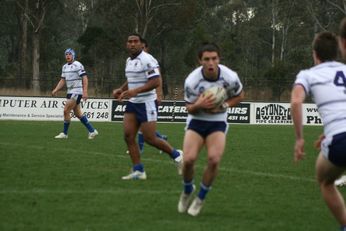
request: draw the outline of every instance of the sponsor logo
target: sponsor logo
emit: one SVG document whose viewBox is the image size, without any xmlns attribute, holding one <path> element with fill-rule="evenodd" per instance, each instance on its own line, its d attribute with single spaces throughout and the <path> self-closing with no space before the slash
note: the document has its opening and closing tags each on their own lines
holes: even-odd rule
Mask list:
<svg viewBox="0 0 346 231">
<path fill-rule="evenodd" d="M 291 124 L 292 122 L 291 116 L 291 112 L 289 107 L 285 107 L 279 104 L 269 104 L 269 105 L 261 107 L 257 107 L 256 110 L 256 123 L 275 124 Z"/>
<path fill-rule="evenodd" d="M 250 123 L 250 104 L 242 103 L 244 104 L 240 104 L 235 107 L 228 108 L 227 111 L 228 115 L 227 118 L 227 122 L 232 123 Z"/>
<path fill-rule="evenodd" d="M 306 116 L 306 124 L 322 124 L 322 121 L 320 117 L 318 116 Z"/>
</svg>

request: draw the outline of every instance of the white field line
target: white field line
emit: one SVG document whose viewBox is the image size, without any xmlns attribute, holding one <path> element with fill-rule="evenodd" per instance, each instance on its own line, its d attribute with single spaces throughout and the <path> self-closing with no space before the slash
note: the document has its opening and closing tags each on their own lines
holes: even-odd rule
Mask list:
<svg viewBox="0 0 346 231">
<path fill-rule="evenodd" d="M 166 191 L 148 190 L 136 190 L 134 191 L 118 189 L 119 190 L 85 190 L 81 191 L 75 190 L 70 190 L 52 191 L 41 189 L 35 189 L 31 190 L 26 190 L 22 191 L 18 190 L 0 190 L 0 194 L 13 193 L 53 193 L 62 194 L 85 193 L 99 193 L 108 194 L 131 193 L 147 193 L 156 194 L 167 193 Z M 311 178 L 292 176 L 281 174 L 277 174 L 265 172 L 261 172 L 248 170 L 242 170 L 231 168 L 220 167 L 219 170 L 222 172 L 235 173 L 237 174 L 250 175 L 258 177 L 266 177 L 282 179 L 287 180 L 299 181 L 315 183 L 315 179 Z M 114 158 L 129 158 L 127 154 L 120 155 L 116 155 L 102 152 L 92 151 L 82 151 L 85 153 L 91 155 L 97 155 Z M 171 165 L 172 162 L 149 158 L 143 157 L 142 158 L 144 161 L 160 163 L 161 164 L 166 163 Z M 57 151 L 63 152 L 67 152 L 71 153 L 76 152 L 80 153 L 80 151 L 78 150 L 62 148 L 57 149 Z M 29 148 L 38 150 L 45 149 L 46 147 L 35 145 L 25 145 L 25 148 Z M 9 146 L 24 146 L 19 144 L 13 143 L 8 143 L 0 142 L 0 145 Z M 205 167 L 201 165 L 195 166 L 201 170 Z M 179 193 L 178 191 L 176 192 L 172 191 L 169 193 Z"/>
<path fill-rule="evenodd" d="M 76 190 L 50 190 L 42 189 L 36 188 L 38 189 L 24 190 L 19 190 L 15 189 L 11 190 L 0 190 L 0 195 L 3 194 L 166 194 L 172 194 L 176 195 L 180 193 L 182 192 L 177 190 L 176 191 L 158 190 L 152 190 L 130 189 L 119 189 L 121 188 L 115 189 L 102 189 L 94 190 L 96 189 Z"/>
</svg>

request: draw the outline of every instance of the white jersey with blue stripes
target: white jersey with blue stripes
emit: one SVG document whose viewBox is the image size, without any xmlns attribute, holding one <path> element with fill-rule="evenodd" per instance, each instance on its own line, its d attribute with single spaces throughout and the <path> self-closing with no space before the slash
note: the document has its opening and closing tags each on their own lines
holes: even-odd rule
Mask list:
<svg viewBox="0 0 346 231">
<path fill-rule="evenodd" d="M 66 83 L 67 90 L 67 94 L 77 94 L 82 95 L 83 93 L 83 80 L 82 82 L 83 76 L 87 74 L 86 73 L 84 69 L 84 67 L 81 63 L 77 61 L 73 61 L 72 63 L 67 63 L 62 67 L 62 71 L 61 78 L 65 79 Z"/>
<path fill-rule="evenodd" d="M 306 94 L 311 94 L 316 104 L 324 126 L 324 134 L 327 136 L 331 136 L 346 131 L 346 65 L 335 61 L 328 62 L 325 62 L 308 69 L 300 71 L 296 79 L 295 84 L 299 84 L 304 87 Z"/>
<path fill-rule="evenodd" d="M 184 98 L 187 103 L 194 103 L 198 98 L 205 90 L 215 86 L 223 87 L 226 91 L 229 98 L 239 95 L 241 92 L 243 87 L 241 82 L 236 72 L 223 65 L 219 64 L 219 75 L 217 79 L 213 81 L 206 79 L 203 75 L 202 66 L 197 68 L 186 78 L 184 88 Z M 188 121 L 191 119 L 195 119 L 207 121 L 227 121 L 227 112 L 215 113 L 216 114 L 207 113 L 202 110 L 197 113 L 188 115 Z"/>
<path fill-rule="evenodd" d="M 135 58 L 128 58 L 126 62 L 125 74 L 127 79 L 128 85 L 128 89 L 132 89 L 140 87 L 145 85 L 148 81 L 148 79 L 155 77 L 160 77 L 159 66 L 157 60 L 151 55 L 143 51 Z M 133 97 L 129 99 L 130 102 L 135 103 L 142 103 L 150 101 L 153 101 L 157 99 L 156 90 L 152 88 L 152 90 L 145 92 L 140 93 Z"/>
</svg>

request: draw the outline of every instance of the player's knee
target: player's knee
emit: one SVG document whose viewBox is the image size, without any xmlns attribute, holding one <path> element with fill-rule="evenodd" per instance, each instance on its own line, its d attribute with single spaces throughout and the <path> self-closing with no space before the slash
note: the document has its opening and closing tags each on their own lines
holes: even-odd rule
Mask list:
<svg viewBox="0 0 346 231">
<path fill-rule="evenodd" d="M 328 177 L 319 175 L 317 175 L 317 181 L 320 186 L 320 187 L 324 187 L 333 186 L 334 184 L 335 179 L 333 178 Z"/>
<path fill-rule="evenodd" d="M 125 142 L 128 143 L 130 140 L 130 136 L 128 134 L 124 134 L 124 136 L 123 137 Z"/>
<path fill-rule="evenodd" d="M 81 119 L 83 116 L 83 114 L 79 112 L 74 112 L 75 116 L 79 119 Z"/>
<path fill-rule="evenodd" d="M 64 115 L 66 115 L 70 113 L 70 110 L 68 108 L 64 108 Z"/>
<path fill-rule="evenodd" d="M 123 137 L 125 142 L 128 144 L 135 143 L 135 136 L 131 135 L 133 134 L 127 133 L 125 131 L 124 136 L 125 137 Z"/>
<path fill-rule="evenodd" d="M 209 156 L 208 159 L 208 165 L 215 168 L 219 165 L 221 158 L 221 156 Z"/>
<path fill-rule="evenodd" d="M 184 156 L 184 165 L 187 166 L 193 166 L 196 160 L 196 158 L 192 158 L 187 156 Z"/>
<path fill-rule="evenodd" d="M 318 182 L 320 189 L 322 193 L 325 192 L 330 192 L 328 191 L 333 190 L 334 186 L 335 188 L 334 182 L 322 181 L 320 182 Z"/>
</svg>

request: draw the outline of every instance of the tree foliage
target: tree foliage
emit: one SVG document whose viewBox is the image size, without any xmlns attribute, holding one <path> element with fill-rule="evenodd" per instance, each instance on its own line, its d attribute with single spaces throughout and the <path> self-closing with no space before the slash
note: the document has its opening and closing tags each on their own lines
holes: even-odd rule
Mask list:
<svg viewBox="0 0 346 231">
<path fill-rule="evenodd" d="M 312 65 L 311 52 L 311 42 L 315 33 L 326 30 L 337 32 L 339 22 L 346 15 L 346 1 L 316 0 L 291 1 L 275 0 L 203 0 L 199 1 L 191 0 L 61 0 L 54 1 L 45 0 L 4 0 L 0 9 L 0 46 L 2 51 L 0 55 L 0 82 L 10 79 L 16 79 L 27 84 L 17 86 L 30 88 L 35 77 L 39 84 L 38 89 L 47 90 L 52 86 L 44 83 L 55 81 L 64 62 L 63 51 L 68 47 L 74 48 L 77 52 L 78 59 L 84 64 L 89 74 L 96 95 L 107 95 L 112 88 L 124 81 L 124 68 L 126 56 L 125 44 L 128 33 L 138 32 L 149 41 L 151 52 L 159 61 L 167 89 L 181 88 L 185 77 L 198 63 L 196 49 L 202 42 L 209 41 L 217 43 L 222 48 L 222 62 L 238 72 L 246 88 L 261 91 L 271 92 L 270 99 L 281 100 L 281 95 L 290 88 L 297 72 Z"/>
</svg>

